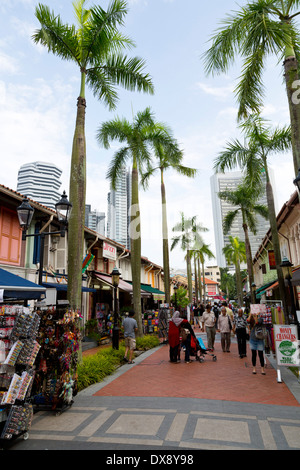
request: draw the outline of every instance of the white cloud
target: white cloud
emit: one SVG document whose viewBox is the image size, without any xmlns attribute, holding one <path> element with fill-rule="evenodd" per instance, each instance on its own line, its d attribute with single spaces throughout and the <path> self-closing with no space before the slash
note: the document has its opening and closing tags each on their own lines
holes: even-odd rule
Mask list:
<svg viewBox="0 0 300 470">
<path fill-rule="evenodd" d="M 10 74 L 15 74 L 17 73 L 19 69 L 18 65 L 16 61 L 13 57 L 9 56 L 4 53 L 0 51 L 0 65 L 1 73 L 7 72 Z"/>
<path fill-rule="evenodd" d="M 234 85 L 230 85 L 221 87 L 216 87 L 206 84 L 202 82 L 197 82 L 196 86 L 207 94 L 215 97 L 215 98 L 224 100 L 228 98 L 228 97 L 232 97 L 232 95 L 234 91 Z"/>
</svg>

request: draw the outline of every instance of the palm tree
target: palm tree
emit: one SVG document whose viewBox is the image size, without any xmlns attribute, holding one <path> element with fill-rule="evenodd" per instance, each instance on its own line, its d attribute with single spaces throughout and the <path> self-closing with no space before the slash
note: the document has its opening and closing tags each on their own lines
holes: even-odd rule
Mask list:
<svg viewBox="0 0 300 470">
<path fill-rule="evenodd" d="M 160 171 L 161 183 L 162 220 L 163 255 L 164 280 L 165 290 L 165 297 L 166 303 L 170 303 L 170 276 L 169 253 L 168 227 L 167 218 L 166 193 L 164 179 L 165 170 L 172 169 L 181 174 L 188 177 L 196 177 L 197 170 L 182 165 L 183 153 L 175 140 L 170 146 L 173 138 L 170 130 L 163 125 L 162 128 L 169 137 L 166 143 L 161 142 L 161 139 L 155 141 L 153 146 L 154 150 L 154 154 L 157 162 L 157 166 L 154 166 L 142 175 L 141 182 L 145 190 L 148 186 L 150 177 L 158 170 Z"/>
<path fill-rule="evenodd" d="M 180 233 L 173 237 L 172 240 L 171 251 L 180 243 L 182 250 L 186 252 L 186 256 L 185 256 L 187 267 L 187 273 L 189 296 L 189 301 L 191 305 L 193 298 L 192 278 L 191 265 L 191 248 L 194 243 L 198 243 L 200 247 L 204 244 L 203 240 L 199 232 L 205 232 L 209 230 L 204 227 L 196 221 L 197 215 L 190 218 L 186 218 L 183 212 L 180 212 L 180 216 L 181 220 L 172 228 L 172 231 Z"/>
<path fill-rule="evenodd" d="M 200 297 L 200 301 L 201 303 L 206 301 L 206 297 L 205 290 L 206 292 L 205 283 L 205 258 L 211 259 L 215 257 L 211 250 L 210 249 L 209 245 L 204 243 L 200 244 L 199 245 L 199 241 L 196 241 L 192 250 L 191 253 L 198 262 L 198 272 Z M 200 263 L 201 265 L 201 269 L 200 270 Z M 202 269 L 202 275 L 201 274 L 201 270 Z M 201 277 L 202 277 L 202 281 L 201 282 Z"/>
<path fill-rule="evenodd" d="M 290 127 L 285 127 L 272 129 L 265 120 L 258 115 L 252 115 L 240 126 L 245 136 L 244 143 L 237 140 L 228 143 L 224 151 L 221 152 L 215 161 L 214 170 L 223 172 L 227 169 L 233 169 L 239 166 L 245 173 L 245 181 L 250 185 L 256 185 L 261 183 L 261 175 L 265 175 L 266 185 L 266 191 L 268 210 L 268 216 L 271 229 L 273 246 L 277 272 L 280 296 L 283 302 L 284 311 L 287 311 L 287 305 L 285 284 L 281 266 L 281 257 L 280 246 L 272 185 L 269 177 L 268 158 L 270 155 L 287 151 L 291 148 L 291 134 Z"/>
<path fill-rule="evenodd" d="M 268 62 L 268 57 L 275 55 L 279 62 L 284 59 L 284 75 L 291 120 L 293 158 L 295 175 L 297 176 L 300 165 L 300 111 L 298 95 L 299 79 L 298 68 L 300 53 L 299 30 L 294 18 L 300 14 L 299 8 L 300 4 L 299 0 L 252 0 L 232 14 L 227 16 L 222 25 L 212 38 L 212 45 L 204 54 L 205 67 L 208 74 L 213 73 L 219 74 L 228 71 L 230 66 L 238 56 L 244 59 L 242 71 L 238 85 L 235 90 L 239 106 L 238 119 L 246 118 L 252 113 L 259 113 L 263 103 L 264 91 L 263 72 Z"/>
<path fill-rule="evenodd" d="M 222 250 L 229 265 L 233 263 L 235 267 L 236 280 L 237 288 L 237 294 L 240 307 L 243 305 L 243 291 L 241 274 L 240 265 L 241 262 L 246 262 L 246 252 L 245 243 L 240 240 L 239 237 L 235 237 L 229 236 L 229 244 L 225 246 Z"/>
<path fill-rule="evenodd" d="M 172 143 L 160 124 L 156 124 L 154 117 L 149 107 L 142 112 L 138 112 L 131 123 L 127 119 L 118 117 L 101 125 L 97 132 L 97 138 L 99 143 L 108 149 L 111 141 L 117 141 L 124 144 L 114 155 L 107 173 L 107 177 L 111 182 L 113 190 L 126 162 L 130 159 L 132 163 L 132 184 L 131 201 L 129 234 L 131 242 L 131 258 L 133 293 L 133 301 L 136 319 L 138 323 L 138 335 L 142 336 L 143 332 L 141 316 L 141 238 L 139 194 L 139 175 L 143 174 L 151 168 L 151 160 L 152 156 L 151 151 L 152 147 L 160 141 L 167 146 L 167 142 Z"/>
<path fill-rule="evenodd" d="M 233 275 L 228 272 L 228 268 L 220 268 L 221 279 L 220 286 L 223 292 L 226 292 L 227 299 L 234 298 L 235 296 L 235 283 Z"/>
<path fill-rule="evenodd" d="M 268 216 L 268 211 L 266 206 L 257 203 L 260 196 L 260 192 L 257 187 L 256 191 L 253 191 L 253 187 L 245 183 L 241 183 L 234 191 L 226 190 L 218 193 L 220 198 L 237 207 L 235 210 L 228 211 L 223 222 L 224 234 L 228 233 L 234 221 L 239 213 L 241 213 L 242 219 L 242 225 L 245 236 L 245 240 L 247 264 L 252 303 L 255 303 L 255 299 L 253 291 L 251 287 L 254 281 L 251 248 L 249 237 L 249 229 L 254 234 L 256 234 L 256 224 L 257 226 L 256 214 L 260 215 L 266 219 Z"/>
<path fill-rule="evenodd" d="M 124 18 L 127 13 L 127 3 L 123 0 L 112 0 L 106 11 L 99 6 L 94 6 L 89 9 L 85 8 L 87 0 L 78 0 L 73 3 L 77 26 L 64 24 L 60 16 L 50 11 L 49 7 L 40 4 L 36 7 L 35 14 L 41 26 L 33 36 L 34 42 L 41 44 L 54 54 L 64 60 L 73 61 L 79 68 L 81 80 L 79 96 L 77 100 L 77 114 L 73 142 L 70 177 L 70 201 L 73 206 L 69 224 L 68 259 L 68 299 L 72 308 L 81 308 L 82 261 L 86 188 L 86 154 L 85 131 L 86 85 L 92 90 L 93 94 L 111 110 L 115 109 L 118 99 L 116 85 L 120 85 L 129 90 L 135 90 L 153 93 L 153 86 L 148 75 L 143 73 L 144 63 L 140 58 L 130 58 L 122 54 L 123 50 L 134 45 L 130 39 L 121 34 L 118 30 L 124 23 Z"/>
</svg>

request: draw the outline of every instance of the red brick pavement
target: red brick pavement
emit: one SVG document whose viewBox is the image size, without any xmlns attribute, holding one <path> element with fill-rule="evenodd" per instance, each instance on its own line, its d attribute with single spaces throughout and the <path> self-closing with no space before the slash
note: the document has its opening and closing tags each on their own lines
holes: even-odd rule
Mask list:
<svg viewBox="0 0 300 470">
<path fill-rule="evenodd" d="M 169 349 L 167 345 L 162 347 L 139 363 L 130 368 L 125 364 L 124 368 L 128 367 L 128 371 L 121 375 L 93 395 L 97 396 L 160 397 L 184 397 L 204 399 L 219 400 L 287 406 L 300 406 L 298 402 L 284 383 L 278 383 L 276 370 L 267 362 L 266 376 L 261 375 L 259 365 L 256 376 L 252 374 L 251 356 L 248 350 L 248 357 L 243 359 L 239 358 L 236 344 L 231 344 L 231 353 L 222 353 L 221 344 L 217 342 L 215 352 L 218 360 L 214 363 L 211 356 L 206 355 L 203 363 L 194 360 L 189 365 L 184 362 L 184 352 L 181 353 L 181 363 L 175 364 L 169 362 Z"/>
</svg>

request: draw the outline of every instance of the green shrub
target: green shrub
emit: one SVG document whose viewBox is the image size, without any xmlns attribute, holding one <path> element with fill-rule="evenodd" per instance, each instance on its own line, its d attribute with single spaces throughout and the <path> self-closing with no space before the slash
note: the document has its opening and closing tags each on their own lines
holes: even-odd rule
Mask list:
<svg viewBox="0 0 300 470">
<path fill-rule="evenodd" d="M 148 350 L 153 348 L 159 345 L 159 340 L 158 336 L 154 335 L 144 335 L 146 336 L 136 338 L 136 346 L 138 350 Z"/>
<path fill-rule="evenodd" d="M 121 346 L 118 351 L 112 348 L 105 348 L 94 355 L 90 356 L 83 357 L 82 362 L 78 366 L 77 370 L 78 376 L 78 391 L 82 390 L 97 382 L 101 382 L 106 376 L 111 375 L 120 364 L 124 355 L 125 349 Z"/>
<path fill-rule="evenodd" d="M 122 362 L 125 352 L 124 341 L 120 341 L 119 348 L 118 350 L 114 349 L 111 347 L 101 349 L 99 352 L 93 355 L 83 357 L 82 362 L 78 364 L 77 370 L 78 380 L 77 378 L 78 392 L 94 384 L 102 381 L 107 376 L 111 375 Z M 145 336 L 136 340 L 138 350 L 147 350 L 159 345 L 159 340 L 157 336 L 153 335 L 145 335 Z"/>
</svg>

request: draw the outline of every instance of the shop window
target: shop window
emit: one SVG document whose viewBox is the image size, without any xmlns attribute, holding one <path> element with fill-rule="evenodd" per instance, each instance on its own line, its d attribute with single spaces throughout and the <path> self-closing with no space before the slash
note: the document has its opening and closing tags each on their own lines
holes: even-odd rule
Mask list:
<svg viewBox="0 0 300 470">
<path fill-rule="evenodd" d="M 5 262 L 3 263 L 18 265 L 20 264 L 21 246 L 21 232 L 19 223 L 16 211 L 12 211 L 8 209 L 1 207 L 0 212 L 0 262 Z"/>
</svg>

